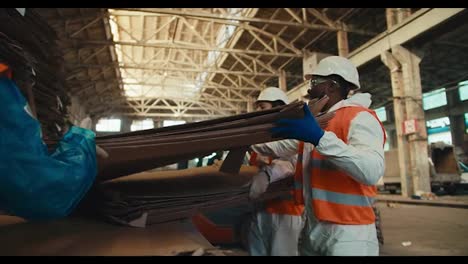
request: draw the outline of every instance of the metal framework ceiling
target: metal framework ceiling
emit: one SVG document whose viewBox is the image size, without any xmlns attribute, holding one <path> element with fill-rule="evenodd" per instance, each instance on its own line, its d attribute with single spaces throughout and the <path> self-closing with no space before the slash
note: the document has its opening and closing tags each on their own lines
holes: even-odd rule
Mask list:
<svg viewBox="0 0 468 264">
<path fill-rule="evenodd" d="M 66 68 L 69 73 L 67 80 L 73 94 L 81 98 L 89 112 L 96 117 L 113 114 L 124 114 L 144 117 L 179 118 L 198 120 L 246 112 L 249 104 L 265 86 L 278 81 L 281 75 L 285 75 L 287 82 L 293 84 L 302 81 L 302 71 L 288 71 L 287 66 L 293 62 L 302 62 L 303 49 L 309 48 L 324 36 L 333 35 L 339 30 L 369 39 L 380 30 L 363 30 L 344 21 L 357 13 L 360 9 L 268 8 L 232 8 L 170 8 L 85 9 L 67 9 L 44 9 L 41 13 L 59 33 L 60 39 L 59 43 L 65 52 Z"/>
<path fill-rule="evenodd" d="M 151 8 L 101 9 L 57 8 L 40 11 L 58 33 L 60 39 L 59 44 L 64 52 L 68 75 L 67 82 L 73 95 L 79 97 L 91 114 L 95 117 L 117 114 L 168 119 L 181 118 L 191 121 L 247 112 L 248 106 L 263 88 L 269 85 L 279 86 L 278 79 L 285 78 L 288 88 L 302 82 L 302 57 L 305 50 L 337 54 L 337 31 L 347 32 L 350 52 L 386 29 L 385 9 L 360 8 L 356 9 L 344 8 L 250 8 L 246 9 L 210 8 Z M 377 91 L 375 78 L 368 78 L 371 90 Z"/>
</svg>

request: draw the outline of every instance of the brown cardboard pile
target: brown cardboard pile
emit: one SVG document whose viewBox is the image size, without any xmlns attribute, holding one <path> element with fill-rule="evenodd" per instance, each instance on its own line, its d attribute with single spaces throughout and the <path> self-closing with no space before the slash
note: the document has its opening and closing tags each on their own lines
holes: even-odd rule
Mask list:
<svg viewBox="0 0 468 264">
<path fill-rule="evenodd" d="M 143 227 L 149 225 L 193 216 L 199 212 L 219 209 L 249 203 L 248 193 L 252 177 L 257 174 L 257 167 L 241 166 L 242 157 L 248 147 L 253 144 L 279 140 L 271 136 L 270 129 L 274 126 L 276 121 L 282 118 L 299 118 L 303 116 L 303 103 L 299 102 L 269 110 L 171 127 L 153 129 L 97 138 L 96 143 L 109 153 L 109 158 L 99 160 L 99 170 L 96 185 L 80 207 L 82 212 L 99 215 L 112 222 L 126 225 Z M 171 171 L 143 172 L 151 169 L 209 154 L 220 150 L 230 150 L 230 153 L 222 165 Z M 261 199 L 273 198 L 288 194 L 293 179 L 285 179 L 270 186 Z"/>
</svg>

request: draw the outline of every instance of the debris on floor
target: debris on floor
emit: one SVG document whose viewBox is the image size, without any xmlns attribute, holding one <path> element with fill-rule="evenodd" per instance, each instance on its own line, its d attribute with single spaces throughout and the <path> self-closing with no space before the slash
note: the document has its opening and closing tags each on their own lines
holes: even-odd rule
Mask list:
<svg viewBox="0 0 468 264">
<path fill-rule="evenodd" d="M 230 253 L 232 252 L 228 250 L 228 251 L 217 249 L 206 249 L 200 248 L 194 251 L 186 251 L 178 253 L 176 256 L 224 256 L 227 254 L 225 253 Z"/>
<path fill-rule="evenodd" d="M 406 242 L 402 242 L 402 245 L 405 247 L 411 246 L 412 244 L 412 242 L 410 241 L 404 241 Z"/>
<path fill-rule="evenodd" d="M 418 191 L 413 195 L 411 197 L 412 199 L 423 200 L 436 200 L 437 198 L 436 194 L 435 194 L 431 192 L 426 192 Z"/>
<path fill-rule="evenodd" d="M 205 252 L 203 248 L 200 248 L 198 249 L 192 253 L 192 256 L 200 256 L 204 255 Z"/>
</svg>

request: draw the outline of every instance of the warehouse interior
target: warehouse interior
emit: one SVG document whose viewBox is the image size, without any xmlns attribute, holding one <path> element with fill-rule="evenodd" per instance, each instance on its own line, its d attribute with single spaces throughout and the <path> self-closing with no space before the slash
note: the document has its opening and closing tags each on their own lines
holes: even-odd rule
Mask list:
<svg viewBox="0 0 468 264">
<path fill-rule="evenodd" d="M 4 108 L 1 129 L 3 135 L 0 172 L 5 175 L 0 193 L 0 255 L 217 255 L 248 255 L 248 221 L 260 202 L 249 198 L 250 181 L 259 172 L 246 164 L 252 145 L 276 141 L 268 131 L 279 118 L 302 118 L 301 109 L 311 84 L 303 75 L 317 67 L 322 59 L 337 56 L 347 58 L 358 70 L 361 93 L 370 93 L 372 102 L 368 109 L 373 110 L 384 128 L 386 139 L 384 146 L 385 173 L 376 185 L 376 206 L 379 210 L 377 235 L 384 238 L 378 249 L 379 256 L 467 255 L 468 178 L 468 12 L 465 8 L 4 8 L 0 12 L 0 67 L 0 78 L 3 69 L 12 70 L 13 80 L 29 106 L 30 116 L 40 123 L 39 136 L 32 132 L 24 132 L 24 137 L 38 136 L 53 159 L 76 154 L 63 141 L 74 127 L 83 127 L 95 134 L 94 174 L 87 189 L 74 196 L 75 205 L 62 217 L 36 221 L 7 212 L 5 204 L 44 195 L 52 208 L 61 193 L 72 193 L 76 187 L 56 191 L 62 185 L 40 186 L 40 192 L 15 197 L 14 188 L 36 183 L 39 179 L 3 184 L 27 173 L 27 169 L 7 165 L 15 158 L 13 144 L 9 142 L 14 112 L 10 106 Z M 282 108 L 259 111 L 256 107 L 257 98 L 268 87 L 276 87 L 287 95 L 290 103 Z M 267 200 L 288 192 L 292 182 L 285 181 L 271 182 L 262 199 Z M 25 158 L 21 166 L 43 166 Z M 22 131 L 33 129 L 33 125 L 17 126 Z M 73 167 L 66 167 L 70 177 L 74 177 Z M 30 211 L 40 214 L 38 206 Z"/>
</svg>

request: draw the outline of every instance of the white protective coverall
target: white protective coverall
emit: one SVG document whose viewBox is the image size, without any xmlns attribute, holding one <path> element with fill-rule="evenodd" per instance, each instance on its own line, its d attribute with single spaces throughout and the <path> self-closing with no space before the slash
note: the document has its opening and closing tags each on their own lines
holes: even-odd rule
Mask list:
<svg viewBox="0 0 468 264">
<path fill-rule="evenodd" d="M 384 167 L 383 132 L 379 123 L 372 115 L 366 112 L 361 112 L 352 120 L 348 135 L 348 145 L 338 138 L 334 133 L 326 131 L 317 147 L 317 151 L 324 156 L 336 166 L 348 172 L 355 180 L 368 185 L 375 185 L 384 173 Z M 310 190 L 310 169 L 308 165 L 310 160 L 310 154 L 313 149 L 313 144 L 306 143 L 304 147 L 303 164 L 304 197 L 306 216 L 306 224 L 302 236 L 302 242 L 299 249 L 301 255 L 335 255 L 377 256 L 379 252 L 379 246 L 377 238 L 375 223 L 367 225 L 343 225 L 320 221 L 315 218 L 311 202 L 312 198 Z M 295 155 L 297 140 L 282 140 L 252 146 L 253 150 L 263 155 L 273 155 L 280 156 Z M 338 102 L 327 111 L 330 112 L 346 106 L 358 106 L 369 107 L 371 103 L 370 94 L 366 93 L 358 93 L 347 99 Z"/>
<path fill-rule="evenodd" d="M 268 212 L 265 210 L 258 210 L 253 216 L 248 236 L 249 246 L 249 252 L 251 256 L 299 256 L 298 246 L 299 238 L 304 226 L 304 219 L 303 215 L 278 214 Z M 265 166 L 260 169 L 267 172 L 270 177 L 270 181 L 273 182 L 286 177 L 292 177 L 295 172 L 295 167 L 297 156 L 293 154 L 286 158 L 285 157 L 274 159 L 271 164 Z M 295 150 L 297 154 L 297 144 Z"/>
</svg>

